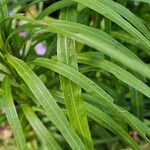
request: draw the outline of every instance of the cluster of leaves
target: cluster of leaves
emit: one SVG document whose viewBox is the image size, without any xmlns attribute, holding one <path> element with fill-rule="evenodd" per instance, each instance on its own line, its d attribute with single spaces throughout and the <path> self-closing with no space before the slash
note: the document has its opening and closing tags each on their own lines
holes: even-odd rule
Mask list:
<svg viewBox="0 0 150 150">
<path fill-rule="evenodd" d="M 0 103 L 0 125 L 10 125 L 16 146 L 19 150 L 34 149 L 72 149 L 76 150 L 93 149 L 120 149 L 128 147 L 138 150 L 149 141 L 150 133 L 150 123 L 149 119 L 150 113 L 149 109 L 150 87 L 148 86 L 150 77 L 149 57 L 150 53 L 150 31 L 149 12 L 150 0 L 144 0 L 62 0 L 58 1 L 30 0 L 0 0 Z M 38 48 L 45 51 L 38 53 Z"/>
</svg>

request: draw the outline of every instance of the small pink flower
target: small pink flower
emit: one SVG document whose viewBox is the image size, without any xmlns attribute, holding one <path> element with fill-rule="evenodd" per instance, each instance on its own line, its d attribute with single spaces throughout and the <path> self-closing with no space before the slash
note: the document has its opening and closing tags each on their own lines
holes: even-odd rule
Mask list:
<svg viewBox="0 0 150 150">
<path fill-rule="evenodd" d="M 41 56 L 45 54 L 46 52 L 46 48 L 43 43 L 39 43 L 35 46 L 35 50 L 37 54 L 37 55 L 41 55 Z"/>
<path fill-rule="evenodd" d="M 24 39 L 27 35 L 27 31 L 25 30 L 23 30 L 19 32 L 19 36 L 22 37 L 24 37 Z"/>
<path fill-rule="evenodd" d="M 138 143 L 140 140 L 137 132 L 135 131 L 130 131 L 130 133 L 129 133 L 132 138 Z"/>
</svg>

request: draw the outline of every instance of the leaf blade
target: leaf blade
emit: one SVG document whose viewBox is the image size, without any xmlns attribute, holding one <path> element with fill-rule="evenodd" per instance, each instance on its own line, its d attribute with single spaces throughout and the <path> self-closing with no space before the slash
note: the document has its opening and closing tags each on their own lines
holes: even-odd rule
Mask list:
<svg viewBox="0 0 150 150">
<path fill-rule="evenodd" d="M 125 83 L 133 87 L 141 92 L 145 95 L 150 98 L 150 88 L 140 80 L 130 73 L 124 69 L 106 60 L 102 58 L 101 60 L 99 59 L 100 60 L 96 59 L 95 58 L 94 60 L 95 56 L 100 55 L 97 53 L 82 53 L 78 55 L 78 62 L 81 63 L 87 64 L 92 66 L 95 67 L 101 68 L 113 74 L 119 79 Z"/>
<path fill-rule="evenodd" d="M 10 55 L 7 55 L 6 57 L 9 64 L 13 66 L 28 86 L 34 95 L 45 110 L 47 115 L 49 118 L 60 131 L 63 135 L 67 141 L 73 149 L 85 149 L 84 145 L 79 137 L 77 136 L 64 115 L 62 111 L 56 103 L 55 101 L 47 89 L 37 76 L 34 73 L 29 66 L 25 65 L 27 64 L 25 63 L 19 59 L 16 58 Z"/>
<path fill-rule="evenodd" d="M 90 104 L 86 103 L 86 109 L 89 117 L 95 121 L 111 131 L 117 135 L 119 135 L 121 138 L 122 139 L 129 145 L 134 149 L 139 150 L 140 150 L 139 146 L 138 145 L 127 133 L 128 132 L 126 132 L 110 117 L 99 109 L 98 109 Z"/>
<path fill-rule="evenodd" d="M 85 144 L 89 149 L 93 149 L 93 146 L 91 137 L 89 129 L 88 124 L 86 113 L 84 109 L 84 101 L 81 96 L 81 88 L 73 82 L 68 79 L 65 77 L 60 75 L 61 86 L 65 97 L 65 102 L 70 122 L 73 127 L 78 135 L 82 138 L 85 143 Z M 70 39 L 64 36 L 62 36 L 58 34 L 57 37 L 57 55 L 58 61 L 62 62 L 78 70 L 78 67 L 76 55 L 76 45 L 75 40 Z M 77 16 L 77 6 L 75 5 L 71 5 L 73 6 L 69 6 L 61 10 L 60 17 L 59 19 L 64 20 L 69 20 L 75 22 L 76 22 Z"/>
<path fill-rule="evenodd" d="M 112 115 L 116 116 L 114 117 L 118 116 L 121 118 L 130 125 L 136 130 L 137 130 L 142 137 L 146 140 L 148 140 L 146 136 L 149 132 L 148 128 L 139 120 L 124 109 L 112 103 L 114 102 L 110 100 L 108 96 L 104 94 L 103 96 L 101 95 L 102 89 L 94 83 L 94 82 L 72 68 L 66 65 L 59 62 L 53 61 L 49 59 L 43 58 L 39 58 L 35 60 L 32 63 L 39 66 L 43 66 L 44 67 L 52 70 L 66 77 L 71 80 L 77 84 L 93 96 L 92 100 L 96 101 L 97 104 L 102 106 L 109 110 L 110 108 Z"/>
<path fill-rule="evenodd" d="M 114 3 L 110 0 L 106 5 L 105 2 L 106 1 L 96 0 L 91 1 L 89 0 L 75 0 L 75 1 L 84 5 L 98 12 L 106 17 L 120 26 L 136 38 L 141 40 L 141 45 L 145 45 L 147 48 L 148 49 L 144 52 L 148 52 L 146 53 L 150 54 L 150 41 L 145 38 L 141 33 L 132 26 L 129 22 L 122 18 L 123 17 L 119 15 L 114 8 L 112 10 L 112 7 L 109 7 L 108 3 Z"/>
<path fill-rule="evenodd" d="M 11 92 L 10 81 L 9 77 L 5 77 L 4 81 L 3 82 L 3 87 L 4 93 L 3 104 L 7 119 L 9 123 L 11 128 L 12 128 L 12 132 L 13 132 L 16 144 L 18 149 L 22 150 L 26 150 L 27 148 L 25 138 L 23 132 L 18 116 L 13 100 Z"/>
<path fill-rule="evenodd" d="M 49 148 L 56 150 L 60 150 L 61 149 L 57 142 L 51 134 L 47 129 L 42 122 L 36 115 L 30 107 L 31 106 L 26 105 L 28 104 L 24 104 L 21 106 L 26 117 L 29 122 L 36 133 L 40 138 L 43 142 L 44 143 L 48 146 L 46 147 Z"/>
</svg>

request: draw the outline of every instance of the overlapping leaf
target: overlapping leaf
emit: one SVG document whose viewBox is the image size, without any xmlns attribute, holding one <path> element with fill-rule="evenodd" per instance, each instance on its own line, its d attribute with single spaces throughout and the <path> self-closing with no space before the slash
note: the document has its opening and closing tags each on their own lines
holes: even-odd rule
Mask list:
<svg viewBox="0 0 150 150">
<path fill-rule="evenodd" d="M 71 127 L 67 119 L 60 108 L 59 107 L 47 89 L 41 81 L 35 74 L 31 69 L 29 66 L 28 66 L 22 61 L 10 55 L 7 55 L 7 60 L 9 64 L 13 66 L 16 70 L 17 72 L 28 86 L 34 95 L 41 105 L 45 110 L 48 117 L 52 122 L 60 131 L 64 137 L 73 149 L 85 149 L 84 145 L 80 138 L 79 138 Z"/>
<path fill-rule="evenodd" d="M 80 137 L 83 139 L 86 145 L 89 149 L 93 149 L 93 146 L 91 137 L 88 125 L 87 117 L 84 108 L 84 102 L 81 96 L 81 88 L 77 85 L 68 79 L 62 76 L 60 76 L 61 86 L 62 87 L 65 98 L 65 101 L 68 114 L 71 124 Z M 76 45 L 75 40 L 70 39 L 66 37 L 62 36 L 58 34 L 57 37 L 57 55 L 58 61 L 62 62 L 78 70 L 77 60 L 76 55 Z M 77 16 L 77 6 L 76 5 L 68 6 L 69 7 L 62 9 L 62 10 L 60 14 L 60 19 L 63 20 L 69 20 L 75 22 L 76 22 Z"/>
<path fill-rule="evenodd" d="M 23 132 L 18 116 L 13 100 L 11 90 L 10 84 L 10 80 L 9 77 L 6 77 L 3 82 L 3 88 L 4 92 L 3 101 L 3 107 L 5 111 L 8 122 L 12 130 L 16 144 L 19 150 L 26 150 L 27 148 L 25 138 Z"/>
<path fill-rule="evenodd" d="M 136 22 L 137 24 L 138 22 L 138 26 L 137 27 L 140 27 L 140 29 L 144 30 L 144 33 L 148 32 L 146 31 L 144 25 L 140 22 L 139 24 L 139 20 L 132 14 L 128 11 L 127 10 L 125 11 L 123 7 L 118 7 L 113 1 L 109 0 L 105 1 L 101 0 L 75 0 L 75 1 L 80 3 L 98 12 L 103 15 L 107 18 L 114 22 L 120 26 L 125 30 L 131 34 L 133 36 L 138 39 L 139 39 L 139 43 L 144 46 L 144 45 L 148 48 L 145 50 L 149 55 L 150 53 L 150 41 L 148 40 L 135 28 L 127 21 L 123 18 L 124 16 L 127 19 L 131 21 L 132 20 L 128 18 L 132 16 L 133 21 L 132 22 L 136 27 Z M 123 15 L 123 17 L 122 16 L 119 15 L 119 12 L 122 15 Z M 148 33 L 148 37 L 149 39 L 149 35 Z M 142 25 L 142 27 L 139 26 Z"/>
<path fill-rule="evenodd" d="M 141 136 L 146 140 L 148 140 L 146 136 L 146 134 L 149 134 L 149 131 L 147 127 L 135 117 L 128 112 L 122 108 L 112 103 L 114 101 L 111 101 L 112 98 L 107 94 L 96 84 L 91 80 L 86 77 L 74 69 L 64 64 L 44 58 L 39 58 L 35 60 L 34 59 L 33 63 L 39 66 L 42 66 L 50 69 L 66 77 L 71 80 L 77 84 L 85 90 L 92 95 L 96 102 L 101 105 L 101 106 L 106 108 L 106 110 L 111 110 L 111 114 L 115 116 L 115 117 L 119 117 L 126 122 L 131 125 L 134 129 L 138 131 Z"/>
<path fill-rule="evenodd" d="M 150 68 L 145 64 L 140 61 L 136 55 L 135 55 L 125 47 L 115 40 L 112 37 L 105 33 L 99 30 L 83 25 L 76 23 L 65 21 L 51 20 L 47 22 L 48 21 L 36 21 L 32 19 L 27 18 L 19 15 L 16 16 L 16 18 L 23 19 L 31 23 L 37 24 L 39 26 L 41 25 L 42 29 L 45 26 L 47 26 L 50 31 L 55 32 L 68 37 L 75 40 L 83 43 L 92 47 L 93 47 L 99 51 L 100 51 L 114 59 L 123 64 L 129 68 L 145 76 L 146 77 L 150 78 Z M 139 67 L 134 67 L 137 66 Z"/>
<path fill-rule="evenodd" d="M 99 58 L 97 57 L 101 54 L 97 53 L 93 52 L 94 53 L 80 53 L 78 56 L 78 62 L 80 63 L 84 63 L 89 65 L 93 65 L 91 66 L 101 68 L 113 74 L 119 79 L 124 82 L 138 90 L 144 94 L 148 97 L 150 98 L 150 88 L 145 84 L 133 75 L 127 71 L 120 67 L 100 57 Z M 95 59 L 96 58 L 98 59 Z"/>
<path fill-rule="evenodd" d="M 57 142 L 51 134 L 47 129 L 42 122 L 36 115 L 30 107 L 30 106 L 24 104 L 23 106 L 22 104 L 22 108 L 24 112 L 24 113 L 26 116 L 29 122 L 34 130 L 39 137 L 41 141 L 42 140 L 45 145 L 46 143 L 46 145 L 48 149 L 51 148 L 49 149 L 59 150 L 61 149 Z"/>
</svg>

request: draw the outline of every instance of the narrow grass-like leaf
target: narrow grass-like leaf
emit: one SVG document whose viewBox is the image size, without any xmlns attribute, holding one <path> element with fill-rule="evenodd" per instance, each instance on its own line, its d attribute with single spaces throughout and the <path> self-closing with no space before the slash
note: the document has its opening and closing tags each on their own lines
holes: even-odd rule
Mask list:
<svg viewBox="0 0 150 150">
<path fill-rule="evenodd" d="M 110 8 L 107 3 L 106 5 L 103 0 L 75 0 L 75 1 L 80 3 L 98 12 L 103 15 L 107 18 L 114 22 L 120 26 L 125 30 L 136 38 L 139 39 L 139 43 L 141 43 L 141 45 L 144 45 L 148 48 L 145 50 L 149 55 L 150 53 L 150 41 L 148 40 L 135 28 L 127 21 L 121 16 L 116 12 L 116 8 L 115 11 L 113 7 L 113 10 L 111 6 Z M 108 3 L 112 3 L 112 1 L 110 0 L 109 1 Z"/>
<path fill-rule="evenodd" d="M 144 34 L 146 38 L 150 40 L 150 33 L 149 31 L 145 26 L 141 20 L 137 17 L 130 11 L 125 7 L 120 4 L 116 2 L 114 2 L 111 0 L 101 0 L 103 4 L 107 5 L 108 6 L 112 9 L 114 10 L 122 16 L 136 28 L 143 34 Z"/>
<path fill-rule="evenodd" d="M 117 135 L 119 135 L 121 138 L 122 139 L 129 145 L 134 149 L 136 150 L 140 150 L 139 146 L 137 144 L 127 133 L 127 132 L 124 131 L 113 119 L 99 109 L 98 109 L 95 107 L 87 103 L 86 102 L 85 106 L 89 117 L 94 120 L 101 125 L 113 132 Z"/>
<path fill-rule="evenodd" d="M 7 0 L 0 0 L 0 18 L 4 18 L 8 16 L 7 13 L 8 13 L 7 6 Z"/>
<path fill-rule="evenodd" d="M 91 80 L 71 67 L 68 66 L 62 63 L 45 58 L 38 58 L 31 63 L 35 64 L 36 64 L 36 65 L 45 67 L 51 69 L 56 72 L 59 73 L 59 74 L 64 76 L 71 80 L 75 83 L 77 84 L 88 92 L 88 93 L 93 94 L 93 95 L 104 99 L 104 103 L 105 101 L 105 100 L 110 102 L 111 103 L 113 102 L 113 98 L 110 96 L 101 88 Z"/>
<path fill-rule="evenodd" d="M 120 149 L 130 147 L 137 150 L 142 149 L 144 143 L 149 142 L 150 132 L 148 118 L 150 115 L 149 107 L 150 89 L 149 85 L 150 73 L 150 68 L 148 56 L 150 53 L 150 45 L 149 16 L 148 12 L 150 3 L 146 0 L 59 0 L 50 1 L 46 0 L 14 0 L 10 3 L 9 0 L 0 0 L 0 94 L 0 123 L 2 126 L 2 135 L 8 124 L 12 128 L 13 138 L 18 146 L 15 147 L 21 149 L 58 149 L 62 149 L 84 150 L 103 149 L 107 148 L 114 149 Z M 10 101 L 3 101 L 10 97 Z M 5 103 L 12 106 L 6 107 Z M 25 136 L 28 140 L 26 145 Z M 7 76 L 11 77 L 12 83 L 10 80 Z M 25 143 L 21 145 L 20 141 Z"/>
<path fill-rule="evenodd" d="M 111 24 L 112 24 L 110 20 L 106 18 L 105 19 L 105 32 L 109 34 L 110 34 L 111 30 Z"/>
<path fill-rule="evenodd" d="M 143 120 L 143 105 L 144 107 L 143 102 L 143 96 L 140 94 L 142 93 L 140 93 L 136 90 L 131 87 L 128 89 L 130 89 L 131 101 L 131 108 L 132 112 L 135 116 L 141 120 Z"/>
<path fill-rule="evenodd" d="M 141 45 L 140 45 L 138 40 L 134 38 L 129 34 L 125 32 L 119 31 L 112 31 L 111 34 L 111 36 L 115 38 L 116 39 L 120 40 L 120 41 L 128 43 L 133 45 L 137 47 L 138 48 L 143 49 L 143 45 L 141 48 Z"/>
<path fill-rule="evenodd" d="M 145 64 L 140 61 L 139 61 L 138 57 L 122 45 L 107 34 L 99 30 L 76 23 L 65 21 L 57 21 L 52 19 L 49 21 L 36 21 L 32 19 L 27 18 L 20 15 L 16 15 L 15 18 L 17 18 L 25 20 L 31 23 L 32 23 L 43 26 L 48 26 L 48 28 L 52 31 L 76 40 L 92 47 L 93 47 L 99 51 L 100 51 L 114 59 L 123 64 L 129 68 L 145 76 L 146 77 L 150 78 L 150 68 Z M 139 67 L 134 67 L 137 66 Z M 142 69 L 142 73 L 141 71 Z"/>
<path fill-rule="evenodd" d="M 150 130 L 143 122 L 142 122 L 134 116 L 128 112 L 124 109 L 114 104 L 115 105 L 109 106 L 111 105 L 106 105 L 102 103 L 101 104 L 101 99 L 96 99 L 98 98 L 94 97 L 91 95 L 85 93 L 81 95 L 83 96 L 83 97 L 86 101 L 87 102 L 93 105 L 101 110 L 102 110 L 109 115 L 114 116 L 116 118 L 117 118 L 122 121 L 127 123 L 135 130 L 147 141 L 149 141 L 145 135 L 146 134 L 148 134 L 149 136 Z M 63 102 L 64 97 L 62 93 L 57 91 L 51 91 L 52 94 L 56 101 L 62 104 L 64 104 L 64 100 Z"/>
<path fill-rule="evenodd" d="M 68 79 L 62 76 L 60 76 L 61 86 L 62 87 L 65 98 L 65 101 L 68 114 L 70 122 L 73 127 L 78 134 L 85 143 L 86 145 L 89 149 L 93 149 L 92 139 L 91 138 L 89 130 L 87 118 L 84 108 L 84 102 L 81 96 L 81 91 L 80 87 Z M 62 36 L 58 34 L 57 37 L 57 51 L 58 61 L 59 61 L 68 65 L 78 70 L 76 54 L 76 45 L 75 40 L 69 39 L 66 37 Z M 60 19 L 65 20 L 74 21 L 75 23 L 77 16 L 77 6 L 75 5 L 71 5 L 73 6 L 69 6 L 61 10 L 60 17 Z"/>
<path fill-rule="evenodd" d="M 57 2 L 51 5 L 42 11 L 36 18 L 38 20 L 39 20 L 53 12 L 62 8 L 68 6 L 75 4 L 77 2 L 73 2 L 72 0 L 64 0 Z"/>
<path fill-rule="evenodd" d="M 148 97 L 150 98 L 150 88 L 145 84 L 133 75 L 124 69 L 104 59 L 98 59 L 99 54 L 94 52 L 95 53 L 82 53 L 78 55 L 78 62 L 80 63 L 84 63 L 92 66 L 95 67 L 101 68 L 113 74 L 119 79 L 129 85 L 133 87 L 138 90 L 144 94 Z M 97 58 L 97 59 L 94 58 L 98 57 Z"/>
<path fill-rule="evenodd" d="M 107 106 L 102 104 L 100 100 L 95 97 L 92 96 L 88 94 L 85 94 L 83 95 L 84 99 L 88 100 L 88 102 L 93 103 L 98 107 L 103 108 L 103 110 L 107 113 L 108 113 L 117 118 L 122 120 L 123 121 L 127 123 L 135 130 L 147 141 L 149 141 L 147 137 L 146 138 L 146 134 L 149 135 L 150 131 L 149 133 L 149 128 L 142 122 L 137 118 L 124 109 L 120 107 L 115 104 L 113 106 L 107 105 Z"/>
<path fill-rule="evenodd" d="M 52 122 L 60 131 L 64 137 L 73 149 L 77 150 L 78 149 L 85 149 L 85 147 L 83 143 L 71 127 L 67 119 L 60 108 L 55 101 L 47 89 L 41 81 L 32 70 L 28 65 L 19 59 L 16 58 L 10 55 L 7 55 L 6 57 L 9 64 L 13 66 L 18 73 L 28 86 L 34 95 L 41 105 L 45 110 L 48 117 Z"/>
<path fill-rule="evenodd" d="M 146 140 L 148 140 L 145 134 L 148 133 L 147 127 L 142 124 L 138 119 L 133 116 L 128 112 L 122 108 L 112 103 L 114 101 L 112 101 L 113 99 L 107 94 L 96 84 L 91 80 L 86 77 L 74 69 L 66 65 L 59 62 L 53 61 L 49 59 L 43 58 L 39 58 L 35 60 L 31 63 L 38 65 L 38 66 L 42 66 L 46 68 L 50 69 L 66 77 L 71 80 L 77 84 L 93 96 L 93 100 L 94 98 L 97 103 L 101 105 L 107 109 L 111 111 L 112 115 L 115 115 L 115 117 L 119 117 L 130 125 L 136 130 L 137 130 L 142 137 Z"/>
<path fill-rule="evenodd" d="M 23 133 L 22 129 L 18 116 L 13 100 L 11 90 L 10 84 L 10 80 L 9 77 L 5 77 L 4 81 L 3 82 L 3 88 L 4 92 L 3 101 L 3 105 L 6 115 L 8 122 L 12 130 L 16 144 L 18 149 L 21 150 L 25 150 L 27 149 L 26 144 L 25 138 Z"/>
<path fill-rule="evenodd" d="M 85 104 L 85 108 L 87 112 L 88 117 L 94 120 L 98 123 L 114 133 L 115 134 L 121 137 L 121 139 L 122 139 L 132 147 L 135 149 L 139 149 L 138 145 L 135 142 L 124 130 L 125 129 L 122 129 L 118 123 L 114 121 L 111 117 L 99 109 L 86 102 Z M 60 104 L 64 104 L 63 98 L 64 100 L 63 94 L 60 92 L 54 91 L 52 92 L 54 97 L 56 101 L 62 103 Z"/>
<path fill-rule="evenodd" d="M 61 149 L 57 142 L 54 138 L 41 121 L 36 115 L 33 111 L 28 105 L 24 104 L 23 106 L 22 104 L 22 108 L 25 115 L 27 119 L 38 136 L 43 142 L 47 147 L 48 149 L 59 150 Z"/>
<path fill-rule="evenodd" d="M 54 25 L 52 28 L 52 30 L 57 30 L 55 31 L 74 39 L 74 38 L 78 41 L 93 47 L 109 56 L 125 65 L 133 70 L 138 72 L 143 75 L 150 78 L 150 77 L 148 74 L 150 73 L 150 69 L 148 66 L 141 62 L 137 60 L 136 56 L 132 53 L 126 48 L 120 44 L 112 38 L 106 34 L 102 32 L 97 30 L 83 25 L 79 25 L 79 27 L 77 24 L 69 22 L 67 23 L 64 22 L 66 21 L 59 21 L 53 22 L 52 20 L 52 25 Z M 134 67 L 137 66 L 139 67 Z M 141 71 L 142 68 L 142 73 Z"/>
<path fill-rule="evenodd" d="M 78 23 L 73 23 L 73 22 L 57 20 L 51 19 L 52 18 L 42 21 L 37 21 L 33 19 L 25 17 L 21 14 L 16 14 L 14 17 L 14 18 L 27 21 L 27 22 L 32 23 L 35 27 L 37 24 L 37 27 L 41 26 L 42 30 L 44 25 L 45 26 L 48 26 L 48 30 L 49 29 L 53 32 L 55 32 L 63 35 L 70 36 L 72 36 L 69 38 L 72 38 L 80 42 L 83 42 L 80 40 L 81 38 L 78 34 L 81 34 L 83 37 L 84 35 L 82 34 L 89 33 L 85 35 L 89 38 L 93 36 L 92 35 L 99 39 L 99 40 L 101 39 L 104 43 L 104 41 L 112 47 L 113 47 L 115 43 L 115 45 L 118 49 L 129 56 L 138 60 L 140 60 L 136 55 L 131 52 L 126 48 L 118 42 L 115 40 L 109 35 L 104 32 L 101 31 L 94 28 L 89 27 Z M 28 29 L 28 26 L 30 26 L 30 24 L 25 24 L 20 27 L 16 28 L 11 34 L 9 38 L 14 34 L 24 29 Z M 92 46 L 93 45 L 92 43 L 88 46 Z M 44 26 L 44 28 L 45 30 L 46 28 Z M 75 33 L 77 33 L 77 35 L 76 35 Z M 78 38 L 75 37 L 78 36 Z M 84 41 L 85 42 L 87 39 Z M 90 42 L 88 43 L 90 44 Z"/>
</svg>

